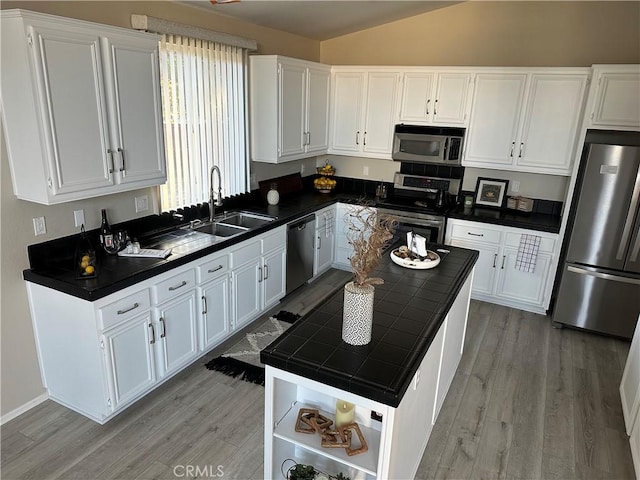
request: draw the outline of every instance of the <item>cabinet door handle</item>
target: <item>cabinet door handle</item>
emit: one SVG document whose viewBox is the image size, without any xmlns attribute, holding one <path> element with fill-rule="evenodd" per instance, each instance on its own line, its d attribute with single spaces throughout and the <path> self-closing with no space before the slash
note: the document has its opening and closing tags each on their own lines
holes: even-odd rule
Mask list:
<svg viewBox="0 0 640 480">
<path fill-rule="evenodd" d="M 162 326 L 162 332 L 160 336 L 160 338 L 165 338 L 166 336 L 166 327 L 165 320 L 162 316 L 161 318 L 160 316 L 159 321 Z"/>
<path fill-rule="evenodd" d="M 425 116 L 428 116 L 429 114 L 429 109 L 430 99 L 427 99 L 426 104 L 426 111 Z"/>
<path fill-rule="evenodd" d="M 263 273 L 262 271 L 262 267 L 259 267 L 259 275 L 258 282 L 261 283 L 262 281 L 262 277 Z"/>
<path fill-rule="evenodd" d="M 493 268 L 497 267 L 496 266 L 497 254 L 498 253 L 494 254 L 493 264 Z"/>
<path fill-rule="evenodd" d="M 365 130 L 363 138 L 363 146 L 366 146 L 366 137 L 367 133 Z"/>
<path fill-rule="evenodd" d="M 117 310 L 117 314 L 120 315 L 124 314 L 137 308 L 140 306 L 139 303 L 136 302 L 130 307 L 126 309 L 122 310 Z"/>
<path fill-rule="evenodd" d="M 518 158 L 522 158 L 523 148 L 523 144 L 521 141 L 520 145 Z"/>
<path fill-rule="evenodd" d="M 473 236 L 482 237 L 485 235 L 481 233 L 481 234 L 474 233 L 470 232 L 467 232 L 467 234 Z"/>
<path fill-rule="evenodd" d="M 152 337 L 149 343 L 152 344 L 154 344 L 156 340 L 155 337 L 155 330 L 152 324 L 150 322 L 148 325 L 151 330 L 151 333 Z"/>
<path fill-rule="evenodd" d="M 213 273 L 222 269 L 223 267 L 223 265 L 219 264 L 216 268 L 210 269 L 208 269 L 208 273 Z"/>
<path fill-rule="evenodd" d="M 307 145 L 310 145 L 311 141 L 310 142 L 311 136 L 311 132 L 307 132 Z"/>
<path fill-rule="evenodd" d="M 512 158 L 514 153 L 515 143 L 516 142 L 512 142 L 510 151 L 510 155 L 508 155 Z"/>
<path fill-rule="evenodd" d="M 321 248 L 321 237 L 319 236 L 318 235 L 317 240 L 318 240 L 317 249 L 320 250 Z"/>
<path fill-rule="evenodd" d="M 437 116 L 437 109 L 438 99 L 436 99 L 434 103 L 434 113 L 433 111 L 434 116 Z"/>
<path fill-rule="evenodd" d="M 207 300 L 205 295 L 204 294 L 201 298 L 203 303 L 203 308 L 202 313 L 203 315 L 207 314 L 208 309 L 207 304 Z"/>
<path fill-rule="evenodd" d="M 501 270 L 502 269 L 504 269 L 505 263 L 506 255 L 503 255 L 502 260 Z"/>
<path fill-rule="evenodd" d="M 356 133 L 356 145 L 359 145 L 359 136 L 360 132 L 358 130 Z"/>
<path fill-rule="evenodd" d="M 264 280 L 268 279 L 269 272 L 268 270 L 268 266 L 266 263 L 264 266 Z"/>
<path fill-rule="evenodd" d="M 114 173 L 115 169 L 115 165 L 113 155 L 115 150 L 109 149 L 107 151 L 110 158 L 111 167 L 109 169 L 109 173 Z"/>
<path fill-rule="evenodd" d="M 126 171 L 125 170 L 125 158 L 124 149 L 119 147 L 118 149 L 117 149 L 121 156 L 122 163 L 121 165 L 120 172 Z"/>
<path fill-rule="evenodd" d="M 174 291 L 187 285 L 187 281 L 183 280 L 180 284 L 173 286 L 169 287 L 168 290 L 170 291 Z"/>
</svg>

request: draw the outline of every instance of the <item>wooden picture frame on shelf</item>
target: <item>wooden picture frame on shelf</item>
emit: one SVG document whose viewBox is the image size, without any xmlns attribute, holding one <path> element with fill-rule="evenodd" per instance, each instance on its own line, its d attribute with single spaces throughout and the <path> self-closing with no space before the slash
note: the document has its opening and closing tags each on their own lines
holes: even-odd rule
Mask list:
<svg viewBox="0 0 640 480">
<path fill-rule="evenodd" d="M 509 180 L 487 178 L 483 177 L 478 177 L 474 197 L 474 202 L 476 206 L 495 208 L 501 209 L 504 208 L 506 203 Z"/>
</svg>

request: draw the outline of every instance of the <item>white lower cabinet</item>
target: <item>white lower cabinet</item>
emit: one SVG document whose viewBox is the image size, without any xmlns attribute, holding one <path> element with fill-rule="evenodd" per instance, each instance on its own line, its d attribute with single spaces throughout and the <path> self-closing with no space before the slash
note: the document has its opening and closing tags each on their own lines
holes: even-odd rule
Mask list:
<svg viewBox="0 0 640 480">
<path fill-rule="evenodd" d="M 202 317 L 200 339 L 200 346 L 201 350 L 209 350 L 226 338 L 230 332 L 231 324 L 230 326 L 229 279 L 227 274 L 215 280 L 214 280 L 199 288 L 201 304 L 201 313 Z"/>
<path fill-rule="evenodd" d="M 340 473 L 353 479 L 403 479 L 414 478 L 440 408 L 448 390 L 461 358 L 468 311 L 471 275 L 463 287 L 425 355 L 400 403 L 396 408 L 271 366 L 266 365 L 265 402 L 264 478 L 282 478 L 281 469 L 284 460 L 291 459 L 300 464 L 312 465 L 319 470 L 334 476 Z M 355 404 L 355 418 L 368 445 L 368 451 L 351 457 L 341 448 L 321 448 L 319 436 L 295 432 L 295 426 L 299 408 L 315 408 L 333 420 L 337 399 Z M 372 410 L 382 415 L 382 422 L 371 419 Z"/>
<path fill-rule="evenodd" d="M 107 367 L 110 374 L 109 378 L 110 388 L 112 392 L 111 405 L 114 409 L 118 409 L 121 404 L 125 404 L 153 386 L 156 381 L 156 373 L 154 357 L 154 344 L 156 339 L 150 313 L 148 312 L 105 332 L 102 342 L 106 357 Z"/>
<path fill-rule="evenodd" d="M 314 247 L 314 262 L 313 273 L 314 277 L 321 274 L 329 268 L 330 268 L 334 260 L 335 233 L 336 219 L 336 204 L 316 212 L 315 234 Z"/>
<path fill-rule="evenodd" d="M 286 293 L 286 226 L 282 226 L 255 239 L 245 242 L 239 246 L 231 248 L 231 264 L 232 268 L 231 283 L 231 293 L 234 322 L 234 328 L 239 328 L 256 318 L 263 310 L 278 302 Z"/>
<path fill-rule="evenodd" d="M 555 271 L 550 270 L 559 245 L 557 234 L 455 219 L 448 220 L 445 243 L 455 246 L 477 250 L 480 254 L 476 267 L 471 296 L 476 299 L 508 306 L 544 315 L 548 308 Z M 515 268 L 521 236 L 525 234 L 541 236 L 534 272 L 526 272 Z"/>
<path fill-rule="evenodd" d="M 188 293 L 165 303 L 156 309 L 157 321 L 156 339 L 158 364 L 161 377 L 174 373 L 189 363 L 198 356 L 197 331 L 196 292 L 194 288 Z"/>
</svg>

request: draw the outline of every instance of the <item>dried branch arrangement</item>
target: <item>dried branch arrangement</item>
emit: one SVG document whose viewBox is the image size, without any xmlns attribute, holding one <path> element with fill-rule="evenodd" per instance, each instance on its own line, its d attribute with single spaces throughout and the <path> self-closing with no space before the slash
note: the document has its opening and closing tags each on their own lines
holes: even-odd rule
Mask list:
<svg viewBox="0 0 640 480">
<path fill-rule="evenodd" d="M 345 221 L 348 227 L 346 235 L 355 252 L 351 257 L 350 262 L 354 275 L 354 284 L 358 286 L 371 285 L 378 285 L 384 283 L 383 279 L 369 277 L 381 260 L 383 251 L 393 239 L 393 231 L 397 224 L 397 220 L 393 217 L 388 215 L 378 216 L 374 208 L 364 204 L 354 211 L 347 214 Z"/>
</svg>

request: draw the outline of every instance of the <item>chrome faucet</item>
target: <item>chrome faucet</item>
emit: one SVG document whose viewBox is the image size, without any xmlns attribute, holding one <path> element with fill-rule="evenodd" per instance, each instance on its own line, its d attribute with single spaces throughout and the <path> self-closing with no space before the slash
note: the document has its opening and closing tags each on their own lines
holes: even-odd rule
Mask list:
<svg viewBox="0 0 640 480">
<path fill-rule="evenodd" d="M 222 189 L 221 174 L 220 170 L 218 166 L 215 165 L 211 167 L 209 179 L 210 181 L 210 188 L 209 211 L 209 221 L 213 222 L 215 214 L 215 206 L 219 206 L 222 205 Z M 218 191 L 216 196 L 214 189 L 214 184 L 213 180 L 214 172 L 218 173 L 217 174 L 218 184 Z"/>
</svg>

